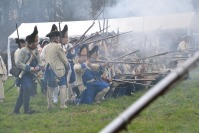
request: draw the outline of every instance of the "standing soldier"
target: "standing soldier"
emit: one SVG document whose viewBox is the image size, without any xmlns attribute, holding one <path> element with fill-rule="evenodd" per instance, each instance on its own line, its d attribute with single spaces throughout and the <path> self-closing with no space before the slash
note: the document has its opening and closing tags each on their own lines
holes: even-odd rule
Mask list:
<svg viewBox="0 0 199 133">
<path fill-rule="evenodd" d="M 67 101 L 70 103 L 74 102 L 75 98 L 74 94 L 73 93 L 73 88 L 75 85 L 75 79 L 74 64 L 74 59 L 76 55 L 75 49 L 71 47 L 73 47 L 74 46 L 70 43 L 67 42 L 69 41 L 68 34 L 68 27 L 69 26 L 65 25 L 63 30 L 62 31 L 62 41 L 65 48 L 67 52 L 66 51 L 66 56 L 70 66 L 70 70 L 69 70 L 67 79 L 68 79 L 67 97 L 66 100 Z"/>
<path fill-rule="evenodd" d="M 54 87 L 53 97 L 53 101 L 56 105 L 58 103 L 58 99 L 59 91 L 58 85 L 55 89 Z M 45 55 L 46 51 L 45 53 L 46 47 L 49 45 L 45 45 L 47 46 L 44 46 L 43 50 L 42 48 L 41 57 L 42 60 L 46 65 L 45 60 Z M 56 25 L 54 24 L 53 24 L 50 32 L 57 31 L 58 31 L 58 29 Z M 42 86 L 46 89 L 47 92 L 47 80 L 46 82 L 43 78 L 42 82 Z"/>
<path fill-rule="evenodd" d="M 60 32 L 56 31 L 53 31 L 46 35 L 46 36 L 50 38 L 50 42 L 46 48 L 45 51 L 45 63 L 46 69 L 45 73 L 44 78 L 47 82 L 48 87 L 47 91 L 47 95 L 48 105 L 47 109 L 50 110 L 53 108 L 53 92 L 56 87 L 59 86 L 60 94 L 60 109 L 63 109 L 68 107 L 65 105 L 66 95 L 66 89 L 67 79 L 66 79 L 68 68 L 68 62 L 62 47 L 60 43 Z"/>
<path fill-rule="evenodd" d="M 14 109 L 14 113 L 18 114 L 20 109 L 23 103 L 24 109 L 24 113 L 27 114 L 31 114 L 35 112 L 36 111 L 30 110 L 29 105 L 30 98 L 33 84 L 34 84 L 35 78 L 38 71 L 40 71 L 42 66 L 39 54 L 37 49 L 38 41 L 38 31 L 36 25 L 32 34 L 26 37 L 27 46 L 22 48 L 21 49 L 19 52 L 17 57 L 15 57 L 16 66 L 20 69 L 22 70 L 22 71 L 19 76 L 20 79 L 21 77 L 21 86 L 19 95 Z"/>
</svg>

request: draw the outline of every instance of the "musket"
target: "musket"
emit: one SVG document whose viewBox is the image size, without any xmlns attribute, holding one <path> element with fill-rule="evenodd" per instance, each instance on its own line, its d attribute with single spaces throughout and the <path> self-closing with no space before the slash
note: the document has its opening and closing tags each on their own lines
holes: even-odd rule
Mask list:
<svg viewBox="0 0 199 133">
<path fill-rule="evenodd" d="M 86 33 L 92 28 L 95 23 L 94 21 L 92 24 L 84 33 L 79 39 L 76 43 L 75 46 L 84 38 Z"/>
<path fill-rule="evenodd" d="M 166 62 L 170 62 L 175 61 L 184 60 L 184 61 L 188 59 L 189 58 L 185 59 L 176 59 L 166 60 Z"/>
<path fill-rule="evenodd" d="M 103 29 L 105 26 L 105 18 L 103 18 Z M 103 30 L 103 37 L 105 37 L 105 32 Z M 104 13 L 103 14 L 104 16 Z"/>
<path fill-rule="evenodd" d="M 62 22 L 59 22 L 59 27 L 60 37 L 60 41 L 61 45 L 63 45 L 62 42 L 62 36 L 61 27 L 60 23 Z"/>
<path fill-rule="evenodd" d="M 100 31 L 101 29 L 101 25 L 99 19 L 98 22 Z"/>
<path fill-rule="evenodd" d="M 97 34 L 103 31 L 107 28 L 111 26 L 109 26 L 93 34 L 88 38 L 84 40 L 81 42 L 80 42 L 73 47 L 66 50 L 68 51 L 74 48 L 74 47 L 80 45 L 78 44 L 83 44 L 84 43 L 95 36 Z"/>
<path fill-rule="evenodd" d="M 177 57 L 179 58 L 172 57 L 174 58 L 175 61 L 175 59 L 178 60 L 187 60 L 188 58 L 189 57 L 185 58 Z"/>
<path fill-rule="evenodd" d="M 155 81 L 155 79 L 121 79 L 124 81 Z"/>
<path fill-rule="evenodd" d="M 108 18 L 106 21 L 106 28 L 108 25 Z M 108 33 L 108 27 L 106 30 L 106 36 Z"/>
<path fill-rule="evenodd" d="M 14 84 L 10 86 L 7 90 L 4 91 L 7 92 L 13 88 L 15 86 L 16 82 L 14 82 Z"/>
<path fill-rule="evenodd" d="M 166 52 L 154 55 L 146 57 L 144 57 L 137 60 L 144 60 L 150 58 L 156 57 L 168 54 L 173 52 L 177 52 L 175 51 L 169 51 L 171 52 Z"/>
<path fill-rule="evenodd" d="M 190 51 L 196 51 L 199 50 L 199 47 L 194 47 L 196 48 L 190 48 L 183 50 L 178 50 L 180 51 L 176 50 L 171 53 L 176 54 L 190 53 Z M 191 52 L 191 53 L 192 53 L 193 52 Z"/>
<path fill-rule="evenodd" d="M 39 84 L 40 88 L 44 91 L 44 94 L 46 94 L 48 93 L 44 90 L 43 90 L 41 82 L 39 78 L 37 78 L 41 75 L 37 75 L 34 71 L 33 74 L 35 77 L 35 78 Z"/>
<path fill-rule="evenodd" d="M 89 44 L 97 42 L 111 38 L 118 36 L 117 35 L 113 35 L 115 36 L 107 37 L 100 39 L 88 42 L 86 43 Z M 84 44 L 85 43 L 81 43 L 77 44 L 69 49 L 67 50 L 70 50 L 76 47 Z M 134 31 L 127 31 L 129 32 L 125 32 L 118 35 L 120 35 L 128 34 L 129 33 Z"/>
<path fill-rule="evenodd" d="M 93 21 L 93 23 L 91 25 L 84 33 L 75 44 L 75 46 L 82 40 L 84 39 L 86 33 L 92 28 L 95 23 L 95 21 L 101 14 L 104 10 L 102 10 Z"/>
<path fill-rule="evenodd" d="M 107 27 L 93 34 L 88 38 L 84 40 L 81 42 L 79 43 L 83 43 L 92 38 L 97 34 L 98 34 L 103 31 L 109 27 L 111 26 L 107 26 Z"/>
<path fill-rule="evenodd" d="M 180 57 L 176 56 L 168 56 L 165 58 L 184 58 L 188 59 L 190 57 L 182 56 L 178 56 Z"/>
<path fill-rule="evenodd" d="M 60 17 L 59 27 L 60 37 L 60 41 L 62 48 L 63 46 L 62 42 L 62 38 L 61 25 L 61 5 L 59 5 L 59 9 Z"/>
<path fill-rule="evenodd" d="M 149 63 L 135 62 L 131 62 L 119 61 L 109 61 L 99 60 L 95 60 L 97 61 L 92 61 L 92 63 L 115 63 L 128 64 L 151 64 Z"/>
<path fill-rule="evenodd" d="M 112 81 L 119 82 L 128 83 L 132 84 L 136 84 L 146 86 L 155 86 L 153 85 L 145 84 L 141 83 L 131 82 L 117 79 L 112 79 Z"/>
<path fill-rule="evenodd" d="M 136 76 L 150 75 L 154 75 L 161 74 L 163 73 L 155 72 L 151 72 L 147 73 L 141 73 L 135 74 L 125 73 L 121 75 L 123 75 Z"/>
<path fill-rule="evenodd" d="M 17 37 L 19 41 L 19 36 L 18 27 L 17 22 L 16 24 L 17 36 Z"/>
<path fill-rule="evenodd" d="M 137 50 L 132 52 L 131 52 L 121 56 L 113 59 L 111 60 L 114 61 L 127 56 L 138 52 L 139 51 L 141 50 Z"/>
<path fill-rule="evenodd" d="M 117 44 L 119 41 L 119 28 L 117 28 Z"/>
</svg>

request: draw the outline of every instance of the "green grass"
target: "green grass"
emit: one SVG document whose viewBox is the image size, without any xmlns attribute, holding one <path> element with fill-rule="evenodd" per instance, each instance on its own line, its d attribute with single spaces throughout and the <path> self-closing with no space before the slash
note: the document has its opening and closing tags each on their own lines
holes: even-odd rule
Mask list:
<svg viewBox="0 0 199 133">
<path fill-rule="evenodd" d="M 115 99 L 109 99 L 103 102 L 99 105 L 81 105 L 79 106 L 69 105 L 66 110 L 59 110 L 59 105 L 57 105 L 55 109 L 49 112 L 46 108 L 47 108 L 47 102 L 46 97 L 39 92 L 37 96 L 31 99 L 31 107 L 38 112 L 32 115 L 27 115 L 23 114 L 23 107 L 21 110 L 21 114 L 17 115 L 10 114 L 13 110 L 17 97 L 17 93 L 16 88 L 14 88 L 5 94 L 5 102 L 0 104 L 0 133 L 14 132 L 27 133 L 49 132 L 72 133 L 95 133 L 102 129 L 116 117 L 136 100 L 145 93 L 145 91 L 136 93 L 130 97 L 123 97 Z M 177 86 L 158 99 L 154 102 L 146 109 L 135 119 L 131 122 L 127 128 L 128 132 L 143 133 L 199 133 L 199 101 L 198 103 L 199 95 L 199 74 L 198 70 L 193 71 L 191 74 L 191 80 L 187 80 L 181 83 Z M 4 85 L 6 91 L 13 82 L 13 79 L 9 78 Z"/>
</svg>

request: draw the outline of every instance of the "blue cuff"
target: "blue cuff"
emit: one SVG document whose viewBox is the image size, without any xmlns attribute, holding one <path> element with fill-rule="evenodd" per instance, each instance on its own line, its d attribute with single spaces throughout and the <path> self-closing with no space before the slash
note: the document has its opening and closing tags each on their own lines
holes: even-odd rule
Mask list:
<svg viewBox="0 0 199 133">
<path fill-rule="evenodd" d="M 102 64 L 101 63 L 99 69 L 102 70 L 104 70 L 104 68 Z"/>
<path fill-rule="evenodd" d="M 30 68 L 32 68 L 30 66 L 26 65 L 25 70 L 26 71 L 30 72 Z"/>
<path fill-rule="evenodd" d="M 85 62 L 84 64 L 83 62 L 81 65 L 82 68 L 85 68 L 86 66 Z"/>
</svg>

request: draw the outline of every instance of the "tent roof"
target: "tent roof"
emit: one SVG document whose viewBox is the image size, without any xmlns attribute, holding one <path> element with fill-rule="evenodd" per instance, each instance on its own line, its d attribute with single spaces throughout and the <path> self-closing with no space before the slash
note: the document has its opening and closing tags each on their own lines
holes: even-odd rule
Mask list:
<svg viewBox="0 0 199 133">
<path fill-rule="evenodd" d="M 108 31 L 114 31 L 116 32 L 118 27 L 120 32 L 125 32 L 133 30 L 133 31 L 138 32 L 142 32 L 142 31 L 146 32 L 151 31 L 168 29 L 181 28 L 185 28 L 189 27 L 194 16 L 195 12 L 188 12 L 186 13 L 171 14 L 163 15 L 152 16 L 138 17 L 125 18 L 113 19 L 109 19 L 108 22 L 109 27 Z M 37 25 L 39 33 L 38 32 L 39 37 L 44 38 L 50 31 L 53 24 L 56 24 L 58 28 L 59 27 L 58 22 L 44 22 L 42 23 L 22 23 L 19 27 L 18 29 L 20 38 L 24 38 L 28 35 L 32 33 L 35 25 L 36 26 Z M 61 24 L 61 28 L 63 28 L 65 24 L 67 24 L 69 28 L 68 35 L 71 36 L 80 36 L 90 27 L 93 22 L 93 20 L 88 20 L 86 21 L 74 21 L 62 22 Z M 95 32 L 99 31 L 99 25 L 97 21 L 95 21 L 95 23 L 93 27 L 88 31 L 87 35 Z M 15 31 L 8 37 L 11 38 L 17 38 L 17 32 Z M 101 26 L 101 28 L 103 24 L 103 20 L 100 20 Z"/>
</svg>

